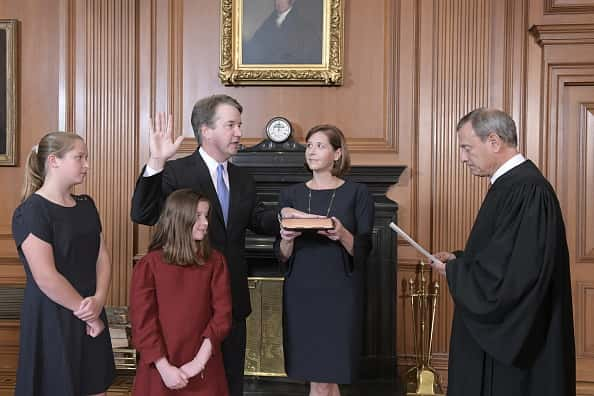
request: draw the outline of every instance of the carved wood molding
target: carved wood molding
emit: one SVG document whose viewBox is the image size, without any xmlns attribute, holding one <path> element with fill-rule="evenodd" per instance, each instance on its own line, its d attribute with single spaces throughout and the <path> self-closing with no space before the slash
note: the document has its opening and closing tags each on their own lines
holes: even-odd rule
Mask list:
<svg viewBox="0 0 594 396">
<path fill-rule="evenodd" d="M 556 14 L 585 14 L 594 13 L 594 6 L 592 2 L 576 1 L 569 3 L 566 0 L 562 3 L 557 0 L 544 0 L 544 11 L 545 15 Z"/>
<path fill-rule="evenodd" d="M 534 25 L 528 30 L 534 37 L 537 43 L 542 46 L 549 45 L 557 45 L 561 44 L 565 45 L 572 44 L 594 44 L 594 24 L 557 24 L 553 25 Z"/>
<path fill-rule="evenodd" d="M 591 359 L 594 358 L 594 343 L 588 338 L 591 338 L 591 330 L 588 325 L 594 321 L 594 283 L 590 282 L 577 282 L 575 290 L 575 297 L 574 301 L 575 309 L 574 317 L 582 319 L 575 322 L 576 354 L 576 359 L 585 358 Z"/>
<path fill-rule="evenodd" d="M 581 381 L 577 381 L 576 384 L 576 396 L 594 396 L 594 382 Z"/>
<path fill-rule="evenodd" d="M 526 83 L 527 75 L 526 70 L 527 66 L 528 48 L 528 39 L 525 33 L 528 27 L 528 0 L 506 0 L 505 13 L 505 52 L 503 85 L 504 93 L 503 97 L 504 101 L 503 105 L 503 109 L 508 112 L 517 123 L 517 127 L 520 151 L 525 153 L 527 144 L 525 122 L 526 124 Z"/>
<path fill-rule="evenodd" d="M 60 53 L 59 60 L 59 67 L 58 84 L 59 88 L 58 97 L 58 129 L 62 131 L 74 132 L 74 111 L 75 79 L 74 77 L 76 48 L 75 42 L 76 0 L 60 0 L 60 16 L 59 49 Z"/>
<path fill-rule="evenodd" d="M 592 180 L 594 174 L 591 173 L 594 167 L 591 162 L 594 161 L 588 153 L 594 151 L 594 139 L 588 139 L 589 136 L 594 136 L 594 103 L 582 103 L 580 107 L 580 124 L 578 132 L 578 160 L 577 185 L 577 219 L 576 246 L 577 256 L 576 261 L 594 263 L 594 249 L 588 250 L 587 238 L 592 235 L 593 229 L 589 227 L 589 222 L 593 219 L 588 217 L 588 205 L 592 205 L 592 202 L 588 200 L 588 192 L 592 193 L 592 190 L 588 191 L 589 184 L 587 180 Z M 594 86 L 594 76 L 591 76 L 593 80 L 589 84 Z"/>
<path fill-rule="evenodd" d="M 183 52 L 183 30 L 184 26 L 183 11 L 183 0 L 169 0 L 169 11 L 168 26 L 169 42 L 168 83 L 169 87 L 168 94 L 168 108 L 173 117 L 173 125 L 183 125 Z M 156 29 L 155 25 L 152 29 Z M 179 128 L 180 133 L 182 128 Z"/>
<path fill-rule="evenodd" d="M 543 97 L 547 98 L 547 102 L 543 104 L 543 120 L 545 120 L 541 134 L 541 154 L 543 173 L 549 180 L 553 186 L 557 186 L 558 168 L 559 166 L 557 153 L 553 151 L 558 145 L 559 141 L 562 137 L 559 123 L 560 111 L 563 107 L 562 101 L 567 88 L 573 85 L 594 85 L 594 55 L 590 63 L 571 63 L 559 64 L 553 63 L 545 58 L 543 81 L 545 82 L 543 93 Z"/>
</svg>

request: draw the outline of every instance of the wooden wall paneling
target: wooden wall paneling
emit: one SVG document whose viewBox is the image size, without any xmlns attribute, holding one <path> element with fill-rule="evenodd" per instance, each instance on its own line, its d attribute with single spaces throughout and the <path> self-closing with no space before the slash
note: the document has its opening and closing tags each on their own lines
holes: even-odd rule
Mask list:
<svg viewBox="0 0 594 396">
<path fill-rule="evenodd" d="M 19 324 L 18 320 L 1 320 L 0 325 L 0 396 L 14 395 L 14 387 L 16 383 L 16 378 L 15 374 L 17 366 L 19 349 Z"/>
<path fill-rule="evenodd" d="M 491 92 L 490 80 L 494 62 L 491 45 L 492 26 L 489 19 L 492 4 L 488 1 L 454 1 L 450 2 L 435 2 L 435 26 L 433 48 L 433 82 L 433 117 L 431 129 L 429 133 L 432 138 L 432 154 L 433 160 L 431 172 L 432 233 L 431 238 L 434 251 L 462 249 L 487 187 L 484 181 L 470 176 L 464 165 L 458 159 L 458 150 L 455 126 L 459 118 L 474 108 L 489 105 Z M 450 325 L 453 308 L 449 293 L 442 293 L 440 300 L 440 319 L 435 346 L 436 351 L 445 352 L 449 350 Z M 466 35 L 476 37 L 476 41 L 465 40 Z"/>
<path fill-rule="evenodd" d="M 541 137 L 542 141 L 543 169 L 557 192 L 564 215 L 571 261 L 572 286 L 576 342 L 578 394 L 591 394 L 594 389 L 594 356 L 593 352 L 594 338 L 591 331 L 593 320 L 592 300 L 594 280 L 592 273 L 594 247 L 592 203 L 594 171 L 593 151 L 594 147 L 594 25 L 552 25 L 548 26 L 534 26 L 531 30 L 541 47 L 542 75 L 544 97 L 542 113 L 544 122 Z"/>
<path fill-rule="evenodd" d="M 19 334 L 19 322 L 16 320 L 4 320 L 0 322 L 0 339 L 2 343 L 2 352 L 0 355 L 0 371 L 16 372 L 16 365 L 18 358 Z"/>
<path fill-rule="evenodd" d="M 74 98 L 75 92 L 74 68 L 75 62 L 75 36 L 73 33 L 75 26 L 75 5 L 74 0 L 59 0 L 59 54 L 58 87 L 58 129 L 62 131 L 74 132 L 74 107 L 75 101 L 71 99 Z"/>
<path fill-rule="evenodd" d="M 572 49 L 566 46 L 585 45 L 589 48 L 594 44 L 594 24 L 587 25 L 549 25 L 545 26 L 535 25 L 530 30 L 537 43 L 546 49 L 535 55 L 541 59 L 541 86 L 542 92 L 540 96 L 541 104 L 541 117 L 544 121 L 539 134 L 539 153 L 541 169 L 554 186 L 557 177 L 555 161 L 551 162 L 551 154 L 558 143 L 557 134 L 550 132 L 557 130 L 556 107 L 550 107 L 549 104 L 555 104 L 551 98 L 556 98 L 558 94 L 558 84 L 552 80 L 557 76 L 557 62 L 561 65 L 572 63 L 576 65 L 575 70 L 581 69 L 579 63 L 589 64 L 591 55 L 589 51 Z"/>
<path fill-rule="evenodd" d="M 193 150 L 191 143 L 193 136 L 189 120 L 192 107 L 197 99 L 215 93 L 225 93 L 235 97 L 244 105 L 242 143 L 249 146 L 259 142 L 264 136 L 263 129 L 267 120 L 276 115 L 284 115 L 294 123 L 297 137 L 302 139 L 311 126 L 321 123 L 334 123 L 343 128 L 354 153 L 354 163 L 371 163 L 396 164 L 395 153 L 398 140 L 396 129 L 395 88 L 393 83 L 386 84 L 385 79 L 394 79 L 394 42 L 398 33 L 393 31 L 399 25 L 393 22 L 397 16 L 399 2 L 388 0 L 373 0 L 367 3 L 347 2 L 345 11 L 346 29 L 345 67 L 346 71 L 345 84 L 341 87 L 227 87 L 222 86 L 218 80 L 219 38 L 219 4 L 215 2 L 201 3 L 186 0 L 183 4 L 183 106 L 182 127 L 184 135 L 189 138 L 187 151 Z"/>
<path fill-rule="evenodd" d="M 149 156 L 149 120 L 158 112 L 165 112 L 173 116 L 174 134 L 178 137 L 182 132 L 182 103 L 181 96 L 183 92 L 182 82 L 183 58 L 183 2 L 178 0 L 173 1 L 165 0 L 142 0 L 139 9 L 139 92 L 138 96 L 139 110 L 139 128 L 136 136 L 138 151 L 138 155 L 135 159 L 135 179 L 139 175 Z M 151 236 L 151 227 L 139 225 L 134 225 L 135 232 L 134 257 L 133 262 L 137 261 L 147 251 Z M 186 140 L 179 151 L 182 157 L 194 150 L 189 148 Z"/>
<path fill-rule="evenodd" d="M 594 101 L 581 105 L 580 112 L 579 138 L 578 143 L 578 156 L 580 163 L 580 171 L 578 177 L 578 217 L 577 232 L 579 236 L 576 247 L 577 259 L 581 262 L 587 262 L 594 263 L 594 208 L 592 205 L 594 198 Z"/>
<path fill-rule="evenodd" d="M 137 104 L 137 83 L 138 79 L 137 60 L 137 21 L 138 3 L 133 0 L 124 1 L 114 0 L 103 1 L 90 0 L 75 2 L 76 40 L 74 44 L 76 66 L 74 79 L 75 93 L 75 130 L 85 137 L 89 149 L 90 172 L 82 189 L 94 198 L 102 220 L 104 238 L 111 252 L 112 266 L 112 284 L 108 305 L 127 305 L 133 246 L 132 224 L 129 219 L 130 199 L 137 172 L 136 163 L 130 160 L 136 157 Z"/>
<path fill-rule="evenodd" d="M 22 266 L 19 261 L 18 256 L 12 234 L 10 226 L 2 226 L 0 229 L 0 266 L 4 263 L 8 264 L 11 263 L 16 263 Z M 3 278 L 3 271 L 0 271 L 0 279 Z M 23 279 L 24 282 L 24 272 L 21 272 Z M 0 285 L 5 282 L 0 281 Z M 10 222 L 13 216 L 8 221 Z"/>
<path fill-rule="evenodd" d="M 13 288 L 22 289 L 25 283 L 25 275 L 22 264 L 19 260 L 11 231 L 12 215 L 20 200 L 25 160 L 31 149 L 45 133 L 58 129 L 58 100 L 59 40 L 59 10 L 54 3 L 33 0 L 0 0 L 0 19 L 15 19 L 19 21 L 17 42 L 18 56 L 17 79 L 17 90 L 19 94 L 17 141 L 18 163 L 13 167 L 0 167 L 0 185 L 2 185 L 2 198 L 0 202 L 0 286 L 3 296 Z M 0 320 L 0 394 L 12 394 L 18 353 L 18 320 Z M 0 301 L 3 313 L 9 310 L 13 313 L 19 309 L 8 301 Z"/>
<path fill-rule="evenodd" d="M 591 23 L 594 12 L 594 2 L 591 0 L 529 0 L 529 19 L 531 25 L 578 24 Z"/>
<path fill-rule="evenodd" d="M 544 0 L 544 14 L 562 14 L 564 13 L 577 14 L 594 13 L 594 0 Z"/>
<path fill-rule="evenodd" d="M 504 65 L 505 71 L 501 84 L 504 92 L 502 108 L 510 114 L 516 123 L 519 136 L 519 148 L 522 153 L 526 154 L 527 140 L 526 119 L 526 97 L 528 46 L 529 35 L 527 33 L 529 27 L 528 22 L 528 14 L 529 0 L 507 0 L 506 4 L 505 25 L 504 33 L 505 37 Z"/>
<path fill-rule="evenodd" d="M 394 120 L 398 145 L 397 157 L 400 163 L 408 166 L 399 180 L 399 183 L 389 191 L 388 196 L 399 204 L 398 223 L 412 235 L 416 237 L 417 213 L 419 208 L 416 204 L 418 193 L 416 188 L 417 182 L 418 161 L 416 148 L 418 121 L 417 116 L 418 106 L 417 102 L 419 77 L 417 68 L 418 62 L 418 41 L 419 35 L 418 12 L 419 2 L 413 0 L 401 1 L 394 1 L 394 31 L 395 38 L 392 44 L 395 48 L 391 51 L 393 60 L 397 64 L 391 68 L 395 76 L 387 81 L 394 84 L 396 98 L 394 114 L 397 114 Z M 407 245 L 395 237 L 395 243 L 399 243 L 398 257 L 409 257 L 406 253 Z"/>
<path fill-rule="evenodd" d="M 559 176 L 555 188 L 560 192 L 567 229 L 568 241 L 572 259 L 573 294 L 574 300 L 574 323 L 576 330 L 577 375 L 579 381 L 594 381 L 594 337 L 587 327 L 592 325 L 592 320 L 594 315 L 592 298 L 594 294 L 594 277 L 592 270 L 594 259 L 591 248 L 594 240 L 593 229 L 587 229 L 582 226 L 589 221 L 586 203 L 587 196 L 592 197 L 593 190 L 588 191 L 588 175 L 591 180 L 594 174 L 586 172 L 592 168 L 594 158 L 586 158 L 584 153 L 592 150 L 594 133 L 593 129 L 588 130 L 585 120 L 591 113 L 594 100 L 594 62 L 589 67 L 588 74 L 576 79 L 575 75 L 558 78 L 563 91 L 558 97 L 559 114 L 557 134 L 561 143 L 556 147 L 557 165 Z M 589 252 L 579 251 L 588 245 L 590 246 Z M 571 73 L 571 67 L 564 72 Z"/>
<path fill-rule="evenodd" d="M 156 59 L 157 23 L 156 0 L 142 0 L 139 4 L 138 18 L 139 24 L 138 49 L 138 129 L 135 134 L 136 148 L 136 154 L 133 159 L 134 167 L 137 177 L 149 157 L 148 135 L 142 131 L 149 131 L 149 118 L 156 113 L 156 93 L 157 89 L 156 80 Z M 147 251 L 150 237 L 150 227 L 133 225 L 134 232 L 133 263 L 140 258 L 140 255 Z"/>
<path fill-rule="evenodd" d="M 418 98 L 418 140 L 412 144 L 418 155 L 418 168 L 414 175 L 419 177 L 418 194 L 418 219 L 412 227 L 417 227 L 417 238 L 433 250 L 451 250 L 463 248 L 469 231 L 487 188 L 487 182 L 471 176 L 459 161 L 455 126 L 460 117 L 478 106 L 495 106 L 509 111 L 521 127 L 524 123 L 523 116 L 525 105 L 524 92 L 527 51 L 526 33 L 528 1 L 483 1 L 453 0 L 453 1 L 420 1 L 417 17 L 420 28 L 417 71 L 419 75 Z M 440 283 L 444 292 L 440 299 L 434 351 L 447 358 L 453 307 L 445 281 L 441 278 Z"/>
<path fill-rule="evenodd" d="M 19 94 L 17 129 L 17 167 L 0 167 L 0 183 L 3 187 L 0 203 L 0 233 L 10 237 L 13 211 L 19 203 L 23 178 L 24 162 L 33 145 L 46 133 L 57 128 L 57 100 L 58 50 L 58 36 L 59 24 L 58 11 L 54 5 L 47 3 L 38 4 L 36 0 L 0 0 L 0 19 L 18 19 L 17 46 L 18 57 L 17 76 L 17 90 Z M 14 244 L 10 245 L 7 239 L 7 247 L 14 251 Z M 0 283 L 3 281 L 0 269 Z"/>
<path fill-rule="evenodd" d="M 17 90 L 19 94 L 17 128 L 17 152 L 18 162 L 15 167 L 0 167 L 0 183 L 2 187 L 2 198 L 0 202 L 0 285 L 25 284 L 25 274 L 18 258 L 11 231 L 12 215 L 20 200 L 25 160 L 31 149 L 45 133 L 56 129 L 58 125 L 57 110 L 58 104 L 55 99 L 57 95 L 58 55 L 58 11 L 53 4 L 38 4 L 33 0 L 0 0 L 0 19 L 15 19 L 19 21 L 17 39 L 18 64 L 17 71 Z"/>
<path fill-rule="evenodd" d="M 590 383 L 578 382 L 576 385 L 576 395 L 579 396 L 593 396 L 594 394 L 594 384 Z"/>
<path fill-rule="evenodd" d="M 422 209 L 418 203 L 418 185 L 419 175 L 417 146 L 418 134 L 418 112 L 419 76 L 418 63 L 419 59 L 420 13 L 420 2 L 413 0 L 395 1 L 398 17 L 395 21 L 398 31 L 394 46 L 393 54 L 397 59 L 398 65 L 393 69 L 396 94 L 398 142 L 398 159 L 408 167 L 400 178 L 399 183 L 390 190 L 387 195 L 399 204 L 398 215 L 398 224 L 415 238 L 418 238 L 417 217 Z M 404 241 L 394 236 L 394 241 L 397 245 L 398 253 L 396 294 L 396 346 L 399 370 L 402 376 L 411 365 L 410 353 L 413 349 L 411 326 L 410 305 L 404 297 L 406 282 L 413 274 L 418 261 L 416 252 Z"/>
</svg>

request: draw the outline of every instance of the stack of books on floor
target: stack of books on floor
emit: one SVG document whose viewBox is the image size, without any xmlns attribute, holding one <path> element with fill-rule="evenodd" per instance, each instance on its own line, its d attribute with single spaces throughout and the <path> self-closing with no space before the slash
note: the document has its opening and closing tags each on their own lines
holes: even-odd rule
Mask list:
<svg viewBox="0 0 594 396">
<path fill-rule="evenodd" d="M 109 331 L 111 340 L 112 348 L 116 349 L 117 348 L 129 348 L 129 343 L 126 331 L 126 328 L 123 328 L 110 326 Z"/>
<path fill-rule="evenodd" d="M 137 358 L 135 349 L 131 348 L 130 337 L 130 325 L 128 319 L 128 307 L 107 307 L 106 309 L 109 325 L 109 330 L 114 356 L 116 367 L 119 370 L 135 370 Z"/>
</svg>

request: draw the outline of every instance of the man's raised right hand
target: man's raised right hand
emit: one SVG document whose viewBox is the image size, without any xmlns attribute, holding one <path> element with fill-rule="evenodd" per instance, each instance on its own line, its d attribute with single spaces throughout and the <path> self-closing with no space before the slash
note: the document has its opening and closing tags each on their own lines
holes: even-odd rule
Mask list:
<svg viewBox="0 0 594 396">
<path fill-rule="evenodd" d="M 156 114 L 155 119 L 149 119 L 149 147 L 150 155 L 148 163 L 148 166 L 154 170 L 159 171 L 163 169 L 166 161 L 173 157 L 179 148 L 182 142 L 184 137 L 180 136 L 173 141 L 172 130 L 173 119 L 171 114 L 167 115 L 162 112 Z"/>
</svg>

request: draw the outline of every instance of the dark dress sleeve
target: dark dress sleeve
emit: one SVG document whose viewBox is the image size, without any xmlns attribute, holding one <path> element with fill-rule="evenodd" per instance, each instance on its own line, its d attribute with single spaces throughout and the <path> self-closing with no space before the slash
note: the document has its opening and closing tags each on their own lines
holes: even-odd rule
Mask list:
<svg viewBox="0 0 594 396">
<path fill-rule="evenodd" d="M 448 262 L 446 267 L 449 290 L 465 325 L 483 350 L 501 362 L 511 364 L 528 349 L 538 349 L 537 344 L 542 342 L 547 331 L 534 331 L 535 326 L 545 326 L 551 310 L 550 286 L 557 262 L 563 263 L 559 255 L 567 251 L 564 227 L 559 206 L 553 191 L 544 184 L 525 184 L 514 188 L 492 216 L 497 216 L 493 232 L 481 251 L 471 253 L 467 252 Z"/>
<path fill-rule="evenodd" d="M 274 245 L 274 252 L 277 259 L 279 261 L 281 273 L 287 275 L 291 266 L 292 256 L 285 262 L 281 262 L 280 257 L 280 243 L 281 239 L 278 233 Z M 292 189 L 288 188 L 285 188 L 280 191 L 279 204 L 279 211 L 286 207 L 294 208 L 294 205 L 292 193 L 291 194 Z M 276 222 L 276 226 L 280 231 L 280 226 L 277 218 Z"/>
<path fill-rule="evenodd" d="M 356 192 L 355 207 L 356 229 L 354 237 L 353 260 L 355 268 L 360 268 L 365 265 L 367 259 L 372 249 L 372 238 L 375 206 L 373 198 L 365 184 L 359 184 Z"/>
<path fill-rule="evenodd" d="M 132 331 L 132 341 L 135 348 L 139 351 L 140 357 L 145 363 L 149 364 L 166 355 L 166 350 L 159 322 L 157 300 L 154 275 L 150 263 L 152 259 L 152 255 L 147 255 L 136 264 L 133 269 L 130 296 L 130 316 Z"/>
<path fill-rule="evenodd" d="M 232 307 L 229 275 L 225 258 L 219 253 L 213 253 L 213 272 L 210 284 L 211 292 L 212 316 L 207 325 L 202 335 L 206 338 L 210 339 L 213 346 L 213 352 L 220 349 L 220 344 L 228 334 L 230 330 L 232 317 L 231 313 Z"/>
<path fill-rule="evenodd" d="M 133 222 L 146 225 L 154 225 L 158 220 L 166 199 L 169 194 L 176 189 L 176 183 L 175 176 L 170 166 L 166 164 L 164 170 L 151 176 L 145 177 L 144 173 L 146 166 L 143 168 L 137 180 L 133 194 L 131 205 L 131 218 Z"/>
<path fill-rule="evenodd" d="M 100 217 L 99 212 L 94 201 L 90 196 L 85 194 L 86 195 L 83 195 L 84 198 L 89 201 L 94 211 L 94 220 L 96 220 L 99 228 L 99 231 L 101 234 L 102 230 L 102 226 Z"/>
<path fill-rule="evenodd" d="M 31 196 L 18 207 L 13 214 L 12 225 L 12 234 L 18 249 L 30 233 L 44 241 L 51 244 L 53 241 L 53 231 L 47 210 L 45 208 L 41 199 L 37 199 L 37 197 Z"/>
</svg>

